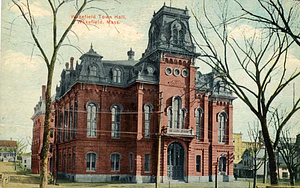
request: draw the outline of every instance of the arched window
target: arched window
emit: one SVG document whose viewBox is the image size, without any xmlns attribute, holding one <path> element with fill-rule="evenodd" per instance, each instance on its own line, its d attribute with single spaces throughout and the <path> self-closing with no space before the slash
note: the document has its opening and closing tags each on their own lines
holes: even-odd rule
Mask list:
<svg viewBox="0 0 300 188">
<path fill-rule="evenodd" d="M 89 171 L 96 171 L 96 163 L 97 157 L 96 153 L 94 153 L 90 152 L 92 153 L 87 153 L 86 156 L 86 170 Z"/>
<path fill-rule="evenodd" d="M 184 129 L 185 127 L 185 118 L 187 113 L 187 109 L 186 108 L 182 108 L 182 100 L 180 96 L 174 96 L 172 100 L 172 106 L 170 106 L 167 108 L 168 122 L 168 126 L 169 128 L 178 129 Z"/>
<path fill-rule="evenodd" d="M 120 171 L 120 163 L 121 155 L 118 153 L 112 153 L 110 157 L 111 161 L 111 171 Z"/>
<path fill-rule="evenodd" d="M 121 113 L 122 109 L 120 105 L 119 104 L 115 104 L 111 107 L 112 119 L 112 127 L 111 134 L 112 138 L 120 138 L 121 122 Z"/>
<path fill-rule="evenodd" d="M 180 30 L 179 33 L 179 43 L 180 45 L 184 45 L 184 34 L 183 30 Z"/>
<path fill-rule="evenodd" d="M 130 169 L 131 173 L 133 170 L 134 158 L 134 154 L 133 153 L 129 153 L 129 161 Z"/>
<path fill-rule="evenodd" d="M 185 118 L 187 113 L 187 109 L 186 108 L 182 108 L 180 111 L 180 128 L 183 129 L 184 129 L 185 125 Z"/>
<path fill-rule="evenodd" d="M 178 30 L 176 26 L 177 25 L 174 25 L 173 30 L 173 40 L 174 44 L 178 44 Z"/>
<path fill-rule="evenodd" d="M 64 114 L 64 141 L 67 141 L 68 137 L 68 131 L 67 133 L 68 129 L 68 111 L 69 110 L 65 109 Z"/>
<path fill-rule="evenodd" d="M 180 127 L 180 112 L 182 104 L 181 98 L 178 96 L 177 95 L 174 99 L 172 107 L 173 111 L 173 127 L 179 129 Z"/>
<path fill-rule="evenodd" d="M 226 112 L 221 112 L 218 116 L 218 142 L 221 143 L 225 143 L 226 131 L 226 126 L 227 116 Z"/>
<path fill-rule="evenodd" d="M 219 159 L 219 173 L 225 175 L 226 171 L 226 156 L 221 156 Z"/>
<path fill-rule="evenodd" d="M 91 67 L 90 65 L 90 75 L 93 76 L 97 76 L 97 67 L 92 65 Z"/>
<path fill-rule="evenodd" d="M 200 108 L 196 108 L 195 110 L 196 124 L 196 139 L 201 139 L 201 133 L 202 135 L 201 129 L 202 129 L 201 125 L 202 125 L 201 121 L 202 117 L 203 109 L 199 107 Z"/>
<path fill-rule="evenodd" d="M 114 69 L 113 72 L 113 82 L 116 83 L 121 83 L 122 79 L 122 70 L 118 67 Z"/>
<path fill-rule="evenodd" d="M 152 106 L 150 103 L 148 103 L 144 105 L 145 122 L 145 137 L 150 137 L 150 128 L 151 112 L 153 107 Z"/>
<path fill-rule="evenodd" d="M 72 131 L 73 127 L 73 106 L 70 106 L 70 108 L 69 112 L 70 110 L 69 115 L 70 113 L 69 118 L 69 125 L 70 123 L 69 130 L 69 139 L 71 140 L 72 139 L 73 129 Z"/>
<path fill-rule="evenodd" d="M 172 128 L 172 108 L 170 105 L 167 109 L 168 123 L 168 127 L 171 128 Z"/>
<path fill-rule="evenodd" d="M 59 142 L 62 142 L 63 140 L 63 112 L 60 111 L 59 114 Z"/>
<path fill-rule="evenodd" d="M 91 102 L 89 104 L 88 102 L 87 111 L 88 111 L 87 118 L 87 137 L 96 137 L 97 133 L 96 135 L 97 129 L 97 107 L 95 103 Z"/>
<path fill-rule="evenodd" d="M 79 102 L 75 101 L 75 107 L 74 111 L 75 109 L 74 116 L 74 138 L 76 138 L 77 134 L 77 123 L 78 119 L 77 121 L 78 114 L 77 112 L 78 110 L 78 103 Z"/>
</svg>

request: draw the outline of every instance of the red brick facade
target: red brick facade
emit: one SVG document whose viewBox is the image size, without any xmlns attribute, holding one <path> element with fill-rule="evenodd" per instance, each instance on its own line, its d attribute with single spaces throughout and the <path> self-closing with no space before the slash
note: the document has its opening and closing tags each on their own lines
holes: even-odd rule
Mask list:
<svg viewBox="0 0 300 188">
<path fill-rule="evenodd" d="M 73 57 L 70 62 L 71 66 L 67 64 L 61 75 L 62 80 L 60 86 L 56 88 L 57 93 L 56 99 L 53 103 L 55 111 L 55 143 L 53 153 L 53 173 L 78 182 L 99 182 L 120 181 L 141 183 L 154 181 L 157 171 L 158 135 L 161 134 L 160 179 L 163 183 L 172 180 L 189 182 L 197 182 L 214 181 L 216 170 L 220 181 L 231 181 L 233 176 L 233 110 L 231 93 L 219 87 L 224 83 L 217 79 L 213 72 L 205 75 L 198 72 L 195 63 L 195 59 L 198 55 L 192 42 L 188 25 L 188 11 L 164 6 L 153 16 L 149 33 L 149 44 L 141 59 L 137 62 L 133 61 L 134 51 L 128 51 L 128 61 L 102 61 L 103 57 L 95 52 L 92 46 L 89 52 L 80 57 L 81 64 L 76 63 L 76 70 L 73 66 Z M 161 130 L 158 129 L 161 121 Z"/>
<path fill-rule="evenodd" d="M 32 158 L 31 171 L 34 174 L 39 174 L 40 172 L 40 154 L 42 149 L 43 137 L 44 124 L 45 116 L 45 96 L 46 86 L 42 86 L 42 96 L 39 102 L 36 106 L 34 112 L 34 114 L 31 119 L 33 120 L 33 136 L 31 149 L 32 154 Z M 51 130 L 50 139 L 50 149 L 48 157 L 48 172 L 52 171 L 52 165 L 53 167 L 52 160 L 52 152 L 54 140 L 54 119 L 52 116 L 50 123 Z"/>
</svg>

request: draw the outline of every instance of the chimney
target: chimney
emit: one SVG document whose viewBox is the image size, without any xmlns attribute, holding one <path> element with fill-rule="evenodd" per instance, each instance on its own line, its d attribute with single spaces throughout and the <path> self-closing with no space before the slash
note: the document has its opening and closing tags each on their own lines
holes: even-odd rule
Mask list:
<svg viewBox="0 0 300 188">
<path fill-rule="evenodd" d="M 134 56 L 135 52 L 133 50 L 132 52 L 132 48 L 130 48 L 130 51 L 127 52 L 128 58 L 128 60 L 134 61 Z"/>
<path fill-rule="evenodd" d="M 42 100 L 45 100 L 46 92 L 46 86 L 44 85 L 42 85 Z"/>
<path fill-rule="evenodd" d="M 72 56 L 70 59 L 70 69 L 73 70 L 74 70 L 74 64 L 73 66 L 74 58 Z"/>
<path fill-rule="evenodd" d="M 67 71 L 69 68 L 69 63 L 67 61 L 65 65 L 66 69 Z"/>
</svg>

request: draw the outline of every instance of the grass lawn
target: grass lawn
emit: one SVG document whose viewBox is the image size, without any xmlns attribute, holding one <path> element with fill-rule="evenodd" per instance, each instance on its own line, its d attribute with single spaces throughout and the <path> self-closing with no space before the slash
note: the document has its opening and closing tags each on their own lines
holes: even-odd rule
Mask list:
<svg viewBox="0 0 300 188">
<path fill-rule="evenodd" d="M 14 163 L 10 162 L 0 162 L 0 173 L 7 175 L 5 176 L 10 176 L 10 183 L 6 184 L 5 188 L 39 188 L 39 175 L 33 174 L 26 174 L 24 175 L 14 170 Z M 69 187 L 74 188 L 93 188 L 97 187 L 120 188 L 155 188 L 155 183 L 147 184 L 140 184 L 118 183 L 77 183 L 71 182 L 67 180 L 58 180 L 58 185 L 49 185 L 48 188 L 65 188 Z M 215 185 L 214 182 L 208 182 L 206 183 L 176 183 L 178 184 L 171 183 L 170 186 L 172 188 L 214 188 Z M 219 188 L 245 188 L 252 187 L 252 181 L 241 180 L 240 181 L 228 182 L 219 182 Z M 169 183 L 162 183 L 160 188 L 169 188 Z M 258 184 L 259 188 L 265 188 L 265 184 L 264 186 L 259 179 Z M 289 184 L 286 181 L 285 184 Z"/>
</svg>

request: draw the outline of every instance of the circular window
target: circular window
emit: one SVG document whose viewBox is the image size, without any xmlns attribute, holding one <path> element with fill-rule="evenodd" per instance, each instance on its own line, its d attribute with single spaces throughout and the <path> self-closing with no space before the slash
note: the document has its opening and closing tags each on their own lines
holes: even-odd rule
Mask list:
<svg viewBox="0 0 300 188">
<path fill-rule="evenodd" d="M 167 75 L 171 75 L 172 73 L 172 68 L 171 67 L 167 67 L 165 70 L 165 72 Z"/>
<path fill-rule="evenodd" d="M 181 74 L 182 74 L 183 77 L 187 77 L 189 75 L 189 71 L 187 69 L 183 69 Z"/>
<path fill-rule="evenodd" d="M 180 74 L 180 70 L 177 68 L 174 69 L 174 74 L 175 76 L 179 76 Z"/>
</svg>

